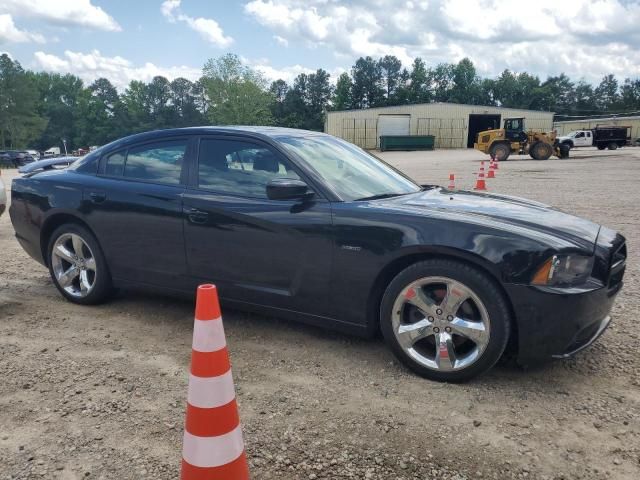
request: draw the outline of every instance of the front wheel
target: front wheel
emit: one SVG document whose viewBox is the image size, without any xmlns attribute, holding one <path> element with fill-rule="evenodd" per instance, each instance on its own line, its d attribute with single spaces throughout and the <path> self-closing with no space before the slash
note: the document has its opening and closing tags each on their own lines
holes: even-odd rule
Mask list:
<svg viewBox="0 0 640 480">
<path fill-rule="evenodd" d="M 492 279 L 480 271 L 466 264 L 448 260 L 427 260 L 410 266 L 397 275 L 388 286 L 382 299 L 380 315 L 381 329 L 386 342 L 399 360 L 416 373 L 431 380 L 450 382 L 464 382 L 488 370 L 497 362 L 504 352 L 510 332 L 510 318 L 508 305 L 504 295 Z"/>
<path fill-rule="evenodd" d="M 511 151 L 510 146 L 505 143 L 494 143 L 490 149 L 490 155 L 495 156 L 493 157 L 499 161 L 505 161 L 509 158 Z"/>
<path fill-rule="evenodd" d="M 550 144 L 539 141 L 530 146 L 530 153 L 532 157 L 536 160 L 548 160 L 553 153 L 553 149 Z"/>
<path fill-rule="evenodd" d="M 85 228 L 76 224 L 66 224 L 57 228 L 51 236 L 48 246 L 48 254 L 50 275 L 56 287 L 65 298 L 74 303 L 87 305 L 99 303 L 107 299 L 112 290 L 112 283 L 108 268 L 101 248 L 94 236 Z"/>
</svg>

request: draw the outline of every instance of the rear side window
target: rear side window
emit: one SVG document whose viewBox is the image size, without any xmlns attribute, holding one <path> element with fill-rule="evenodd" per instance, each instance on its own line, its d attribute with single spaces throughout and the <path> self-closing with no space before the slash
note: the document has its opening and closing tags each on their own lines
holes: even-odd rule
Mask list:
<svg viewBox="0 0 640 480">
<path fill-rule="evenodd" d="M 160 183 L 171 184 L 179 184 L 181 175 L 182 166 L 187 146 L 187 140 L 156 142 L 135 147 L 129 149 L 124 167 L 124 177 Z"/>
<path fill-rule="evenodd" d="M 125 152 L 117 152 L 108 156 L 106 162 L 105 170 L 105 174 L 111 176 L 122 176 L 124 171 L 125 157 Z"/>
</svg>

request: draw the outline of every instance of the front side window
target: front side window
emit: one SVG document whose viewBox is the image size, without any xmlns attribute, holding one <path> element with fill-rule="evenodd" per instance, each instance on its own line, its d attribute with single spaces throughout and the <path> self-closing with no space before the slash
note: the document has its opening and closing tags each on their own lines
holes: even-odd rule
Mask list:
<svg viewBox="0 0 640 480">
<path fill-rule="evenodd" d="M 266 198 L 266 186 L 273 178 L 283 178 L 300 179 L 287 160 L 267 147 L 240 140 L 216 139 L 204 139 L 200 142 L 198 158 L 198 187 L 204 189 L 233 195 L 257 198 Z"/>
<path fill-rule="evenodd" d="M 105 169 L 105 174 L 111 176 L 122 176 L 124 170 L 125 156 L 125 152 L 123 151 L 121 152 L 116 152 L 111 154 L 107 157 Z"/>
<path fill-rule="evenodd" d="M 179 184 L 181 175 L 182 166 L 187 147 L 187 140 L 176 140 L 174 141 L 168 141 L 156 142 L 136 147 L 130 148 L 127 155 L 124 170 L 124 177 L 159 183 L 172 184 Z"/>
<path fill-rule="evenodd" d="M 584 132 L 581 132 L 577 133 L 577 134 L 575 138 L 583 138 L 584 136 Z"/>
</svg>

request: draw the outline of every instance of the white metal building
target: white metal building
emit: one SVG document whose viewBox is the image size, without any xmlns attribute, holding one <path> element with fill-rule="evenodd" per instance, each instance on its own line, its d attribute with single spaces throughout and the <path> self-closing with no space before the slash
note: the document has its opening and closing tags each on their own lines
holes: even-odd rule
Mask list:
<svg viewBox="0 0 640 480">
<path fill-rule="evenodd" d="M 553 127 L 553 113 L 497 107 L 447 103 L 422 104 L 395 106 L 356 110 L 333 111 L 327 112 L 325 123 L 325 132 L 349 141 L 363 148 L 372 149 L 379 147 L 379 137 L 383 135 L 434 135 L 436 148 L 472 148 L 478 132 L 493 128 L 500 128 L 503 119 L 511 117 L 525 117 L 525 125 L 527 129 L 550 131 Z"/>
<path fill-rule="evenodd" d="M 594 128 L 599 125 L 602 126 L 606 125 L 627 126 L 631 126 L 631 137 L 632 141 L 640 138 L 640 116 L 633 116 L 629 117 L 617 117 L 577 120 L 563 121 L 555 122 L 554 126 L 558 131 L 558 135 L 563 135 L 572 131 L 579 130 L 586 130 Z"/>
</svg>

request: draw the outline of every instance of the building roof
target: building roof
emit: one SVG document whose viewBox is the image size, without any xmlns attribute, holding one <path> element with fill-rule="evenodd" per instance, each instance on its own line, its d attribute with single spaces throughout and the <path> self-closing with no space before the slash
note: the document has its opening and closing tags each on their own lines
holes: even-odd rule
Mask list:
<svg viewBox="0 0 640 480">
<path fill-rule="evenodd" d="M 341 110 L 331 110 L 327 112 L 328 114 L 335 113 L 355 111 L 362 111 L 383 109 L 407 107 L 430 106 L 440 105 L 479 108 L 493 108 L 502 110 L 523 111 L 528 111 L 553 115 L 556 113 L 538 110 L 533 110 L 521 108 L 515 108 L 498 106 L 478 105 L 458 103 L 448 102 L 427 102 L 429 103 L 406 104 L 385 106 L 361 108 Z"/>
<path fill-rule="evenodd" d="M 568 123 L 589 122 L 594 122 L 596 121 L 601 122 L 614 121 L 636 120 L 640 120 L 640 116 L 629 116 L 623 117 L 617 116 L 619 117 L 602 117 L 594 118 L 574 119 L 570 120 L 554 121 L 554 123 Z"/>
</svg>

